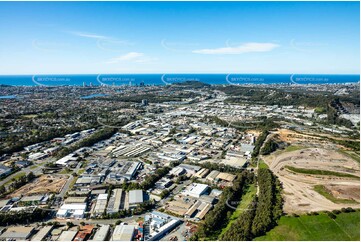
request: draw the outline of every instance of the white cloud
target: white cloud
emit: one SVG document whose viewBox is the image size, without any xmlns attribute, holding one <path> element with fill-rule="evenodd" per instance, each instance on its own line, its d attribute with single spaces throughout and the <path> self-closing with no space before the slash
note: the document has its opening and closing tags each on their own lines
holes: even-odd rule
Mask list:
<svg viewBox="0 0 361 242">
<path fill-rule="evenodd" d="M 80 32 L 68 32 L 70 33 L 77 36 L 82 37 L 96 39 L 109 39 L 109 37 L 105 36 L 92 33 Z"/>
<path fill-rule="evenodd" d="M 144 53 L 136 52 L 129 52 L 129 53 L 113 58 L 106 63 L 117 63 L 123 61 L 135 61 L 139 60 L 139 58 L 144 56 Z"/>
<path fill-rule="evenodd" d="M 249 43 L 245 43 L 238 46 L 232 47 L 225 47 L 210 49 L 201 49 L 192 51 L 193 53 L 202 54 L 224 54 L 222 55 L 229 54 L 240 54 L 254 52 L 266 52 L 271 51 L 276 48 L 280 46 L 279 45 L 272 43 L 256 43 L 253 42 Z"/>
<path fill-rule="evenodd" d="M 130 52 L 128 53 L 111 59 L 106 63 L 112 64 L 125 61 L 139 63 L 146 63 L 151 62 L 157 60 L 157 58 L 152 58 L 144 55 L 144 53 L 136 52 Z"/>
</svg>

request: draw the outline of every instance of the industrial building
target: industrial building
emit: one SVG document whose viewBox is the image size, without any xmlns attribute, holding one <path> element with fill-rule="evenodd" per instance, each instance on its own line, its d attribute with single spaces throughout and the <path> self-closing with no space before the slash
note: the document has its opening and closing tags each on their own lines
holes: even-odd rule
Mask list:
<svg viewBox="0 0 361 242">
<path fill-rule="evenodd" d="M 23 196 L 20 200 L 19 202 L 24 203 L 30 204 L 28 203 L 35 204 L 46 204 L 47 200 L 48 202 L 49 196 L 47 195 L 35 195 L 31 196 Z"/>
<path fill-rule="evenodd" d="M 43 241 L 49 234 L 50 236 L 50 233 L 53 228 L 53 226 L 45 226 L 39 230 L 36 234 L 36 235 L 32 237 L 31 241 Z"/>
<path fill-rule="evenodd" d="M 110 225 L 102 225 L 96 232 L 92 240 L 90 241 L 106 241 L 107 238 L 109 234 L 110 229 Z"/>
<path fill-rule="evenodd" d="M 186 196 L 190 196 L 193 197 L 198 198 L 202 195 L 207 193 L 209 188 L 209 186 L 204 184 L 197 183 L 193 183 L 189 185 L 188 185 L 184 191 L 182 191 L 182 194 Z"/>
<path fill-rule="evenodd" d="M 204 178 L 209 172 L 209 170 L 205 168 L 203 168 L 197 172 L 194 176 L 194 177 L 199 178 Z"/>
<path fill-rule="evenodd" d="M 3 177 L 7 176 L 8 175 L 12 172 L 12 169 L 11 168 L 0 164 L 0 178 Z"/>
<path fill-rule="evenodd" d="M 31 227 L 20 226 L 16 227 L 9 227 L 4 233 L 0 235 L 0 240 L 4 240 L 11 241 L 9 240 L 16 241 L 24 241 L 28 239 L 34 232 L 34 227 Z"/>
<path fill-rule="evenodd" d="M 100 183 L 101 179 L 101 177 L 99 176 L 84 175 L 80 177 L 79 177 L 74 185 L 75 186 L 79 187 L 80 186 L 85 186 L 96 185 Z"/>
<path fill-rule="evenodd" d="M 214 170 L 212 171 L 207 175 L 206 180 L 208 180 L 212 182 L 215 181 L 216 177 L 221 173 L 218 171 Z"/>
<path fill-rule="evenodd" d="M 178 219 L 170 215 L 155 211 L 153 211 L 150 215 L 146 215 L 145 220 L 145 224 L 147 224 L 148 225 L 150 229 L 149 234 L 145 235 L 145 240 L 154 241 L 155 241 L 159 240 L 176 227 L 182 222 Z"/>
<path fill-rule="evenodd" d="M 130 167 L 128 169 L 124 175 L 124 177 L 128 179 L 129 180 L 133 179 L 133 178 L 138 170 L 141 168 L 142 164 L 143 163 L 137 162 L 132 162 Z"/>
<path fill-rule="evenodd" d="M 173 168 L 172 169 L 169 173 L 170 174 L 176 176 L 180 176 L 186 173 L 186 170 L 183 168 L 178 166 Z"/>
<path fill-rule="evenodd" d="M 105 211 L 107 203 L 108 194 L 99 194 L 96 200 L 96 203 L 92 212 L 92 216 L 97 216 L 102 215 Z"/>
<path fill-rule="evenodd" d="M 82 196 L 78 197 L 70 197 L 66 198 L 64 202 L 65 204 L 78 203 L 86 203 L 87 199 L 87 197 L 83 197 Z"/>
<path fill-rule="evenodd" d="M 232 174 L 221 172 L 217 175 L 216 180 L 223 180 L 229 182 L 233 182 L 236 177 L 237 176 Z"/>
<path fill-rule="evenodd" d="M 134 179 L 136 174 L 138 170 L 142 168 L 142 163 L 140 162 L 136 162 L 129 161 L 125 162 L 119 162 L 115 167 L 111 168 L 111 170 L 108 176 L 109 181 L 124 181 L 124 179 L 129 180 L 130 180 Z"/>
<path fill-rule="evenodd" d="M 80 219 L 84 217 L 84 215 L 86 208 L 86 204 L 84 203 L 75 203 L 71 204 L 63 204 L 58 211 L 56 215 L 57 218 L 65 219 L 66 218 L 71 218 Z"/>
<path fill-rule="evenodd" d="M 141 144 L 136 144 L 138 145 L 130 145 L 120 146 L 112 151 L 112 153 L 116 156 L 133 157 L 138 156 L 150 150 L 152 148 L 149 146 Z"/>
<path fill-rule="evenodd" d="M 122 189 L 115 189 L 113 190 L 113 194 L 110 198 L 108 202 L 107 211 L 108 214 L 111 214 L 119 212 L 119 211 L 124 205 L 124 200 L 125 198 L 124 193 Z"/>
<path fill-rule="evenodd" d="M 187 174 L 191 174 L 192 175 L 198 172 L 201 168 L 200 166 L 191 165 L 187 164 L 180 164 L 179 167 L 184 168 L 186 170 Z"/>
<path fill-rule="evenodd" d="M 56 240 L 59 241 L 72 241 L 75 237 L 78 232 L 76 231 L 63 231 L 60 235 L 58 239 Z"/>
<path fill-rule="evenodd" d="M 57 165 L 66 166 L 67 166 L 67 164 L 73 161 L 75 161 L 79 158 L 78 157 L 74 157 L 74 154 L 70 154 L 60 159 L 55 162 Z"/>
<path fill-rule="evenodd" d="M 129 208 L 134 208 L 139 204 L 143 203 L 144 202 L 143 191 L 141 190 L 132 190 L 130 191 L 129 192 Z"/>
<path fill-rule="evenodd" d="M 135 227 L 136 226 L 132 225 L 120 224 L 122 225 L 117 225 L 114 229 L 114 231 L 111 237 L 111 241 L 131 241 L 133 238 L 135 234 Z"/>
</svg>

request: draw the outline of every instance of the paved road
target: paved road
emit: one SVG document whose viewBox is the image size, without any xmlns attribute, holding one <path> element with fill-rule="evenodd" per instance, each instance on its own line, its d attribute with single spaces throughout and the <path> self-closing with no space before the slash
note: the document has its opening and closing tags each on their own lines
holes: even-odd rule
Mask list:
<svg viewBox="0 0 361 242">
<path fill-rule="evenodd" d="M 68 190 L 74 178 L 75 177 L 71 174 L 69 174 L 69 177 L 66 183 L 60 193 L 55 196 L 58 197 L 59 197 L 63 198 Z M 79 169 L 80 170 L 82 163 L 83 162 L 79 162 L 78 164 L 72 173 L 78 173 Z"/>
<path fill-rule="evenodd" d="M 1 181 L 0 182 L 0 186 L 6 183 L 12 179 L 12 178 L 16 177 L 19 173 L 23 173 L 27 174 L 31 172 L 32 172 L 36 175 L 42 174 L 42 171 L 43 165 L 39 164 L 37 164 L 38 167 L 32 166 L 27 167 L 20 170 L 12 174 Z M 36 168 L 32 169 L 30 169 L 34 167 Z"/>
<path fill-rule="evenodd" d="M 84 222 L 88 224 L 114 224 L 119 220 L 126 223 L 136 223 L 136 221 L 139 217 L 143 217 L 144 219 L 144 215 L 137 215 L 137 216 L 121 218 L 117 219 L 98 219 L 100 220 L 92 219 L 79 219 L 81 220 L 75 219 L 53 219 L 48 221 L 51 222 L 58 222 L 62 223 L 71 222 L 75 225 L 79 225 L 82 222 Z"/>
</svg>

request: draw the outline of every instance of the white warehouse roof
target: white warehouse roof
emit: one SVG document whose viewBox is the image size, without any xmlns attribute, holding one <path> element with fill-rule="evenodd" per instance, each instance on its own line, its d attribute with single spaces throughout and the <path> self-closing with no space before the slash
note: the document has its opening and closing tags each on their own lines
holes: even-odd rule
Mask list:
<svg viewBox="0 0 361 242">
<path fill-rule="evenodd" d="M 142 203 L 143 201 L 143 191 L 141 190 L 133 190 L 129 191 L 129 204 L 131 204 Z"/>
</svg>

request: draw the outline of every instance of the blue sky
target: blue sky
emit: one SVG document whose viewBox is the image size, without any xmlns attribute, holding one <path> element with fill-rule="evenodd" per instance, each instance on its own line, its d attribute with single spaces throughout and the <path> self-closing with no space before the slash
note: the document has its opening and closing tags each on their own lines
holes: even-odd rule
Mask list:
<svg viewBox="0 0 361 242">
<path fill-rule="evenodd" d="M 0 2 L 0 74 L 38 74 L 155 73 L 277 73 L 360 74 L 360 29 L 359 2 L 64 2 Z"/>
</svg>

